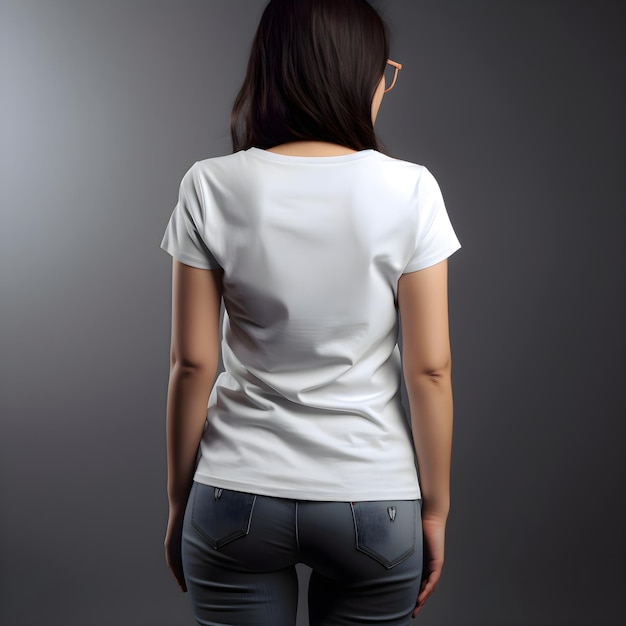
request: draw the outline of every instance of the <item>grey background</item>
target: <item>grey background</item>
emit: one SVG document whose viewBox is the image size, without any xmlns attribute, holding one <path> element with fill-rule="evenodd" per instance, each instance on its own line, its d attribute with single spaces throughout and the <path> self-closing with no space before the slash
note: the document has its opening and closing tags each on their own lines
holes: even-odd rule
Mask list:
<svg viewBox="0 0 626 626">
<path fill-rule="evenodd" d="M 623 618 L 624 550 L 624 258 L 625 212 L 624 51 L 621 2 L 485 0 L 387 1 L 382 6 L 393 33 L 392 58 L 405 64 L 395 90 L 385 97 L 376 127 L 394 155 L 427 165 L 437 177 L 463 248 L 450 261 L 450 297 L 455 399 L 452 499 L 443 579 L 417 621 L 425 626 L 588 625 L 618 624 Z M 8 625 L 104 626 L 193 624 L 188 597 L 179 592 L 164 565 L 162 544 L 166 521 L 164 420 L 169 356 L 171 258 L 158 247 L 184 172 L 196 160 L 229 152 L 228 113 L 244 73 L 249 44 L 265 1 L 139 1 L 3 0 L 0 6 L 1 222 L 0 623 Z"/>
</svg>

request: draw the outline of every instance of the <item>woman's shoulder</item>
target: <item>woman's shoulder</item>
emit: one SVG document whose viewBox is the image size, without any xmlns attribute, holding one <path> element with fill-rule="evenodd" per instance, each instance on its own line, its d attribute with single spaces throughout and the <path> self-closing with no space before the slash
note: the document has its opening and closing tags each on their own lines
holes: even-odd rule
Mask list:
<svg viewBox="0 0 626 626">
<path fill-rule="evenodd" d="M 225 154 L 201 158 L 194 163 L 192 167 L 193 167 L 199 170 L 210 170 L 212 169 L 231 166 L 239 162 L 239 163 L 243 162 L 243 151 Z"/>
<path fill-rule="evenodd" d="M 385 164 L 388 168 L 394 168 L 400 171 L 412 172 L 420 175 L 426 168 L 424 164 L 404 158 L 381 152 L 377 152 L 380 162 Z"/>
<path fill-rule="evenodd" d="M 246 167 L 246 160 L 240 152 L 222 155 L 212 156 L 201 158 L 195 161 L 188 169 L 187 175 L 191 177 L 203 185 L 209 185 L 214 182 L 224 183 L 230 176 L 240 180 L 242 173 L 242 169 Z"/>
<path fill-rule="evenodd" d="M 423 192 L 438 186 L 436 178 L 425 164 L 398 157 L 383 153 L 377 153 L 380 155 L 378 164 L 378 168 L 381 173 L 383 178 L 394 184 L 410 189 L 415 193 Z"/>
<path fill-rule="evenodd" d="M 420 163 L 372 149 L 339 156 L 319 157 L 302 157 L 285 155 L 254 148 L 231 153 L 207 157 L 198 160 L 190 167 L 192 178 L 207 185 L 214 184 L 225 185 L 230 180 L 239 187 L 244 180 L 283 179 L 285 163 L 293 173 L 293 166 L 305 166 L 297 170 L 305 176 L 309 173 L 332 172 L 334 177 L 340 173 L 342 178 L 347 174 L 346 165 L 361 181 L 366 180 L 373 184 L 386 184 L 394 187 L 414 190 L 418 187 L 429 187 L 436 183 L 433 175 L 424 164 Z M 331 169 L 314 167 L 321 164 L 325 166 L 333 164 L 341 168 Z M 312 180 L 319 182 L 318 176 L 313 176 Z M 347 175 L 346 180 L 352 179 Z"/>
</svg>

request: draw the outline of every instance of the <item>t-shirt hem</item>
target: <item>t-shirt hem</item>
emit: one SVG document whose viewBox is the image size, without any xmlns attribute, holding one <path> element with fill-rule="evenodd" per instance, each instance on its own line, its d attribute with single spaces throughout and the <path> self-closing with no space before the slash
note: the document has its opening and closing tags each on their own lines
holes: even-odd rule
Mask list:
<svg viewBox="0 0 626 626">
<path fill-rule="evenodd" d="M 334 490 L 302 489 L 275 485 L 270 487 L 247 482 L 246 483 L 196 472 L 193 479 L 196 482 L 215 487 L 266 496 L 311 501 L 355 502 L 360 501 L 411 500 L 421 499 L 421 491 L 419 487 L 407 489 L 395 489 L 386 486 L 379 491 L 370 489 L 364 490 L 358 489 Z"/>
<path fill-rule="evenodd" d="M 453 247 L 439 253 L 413 263 L 409 263 L 403 271 L 403 273 L 410 273 L 430 267 L 448 258 L 462 247 L 460 243 L 456 243 Z"/>
<path fill-rule="evenodd" d="M 161 245 L 160 248 L 164 250 L 181 262 L 185 264 L 196 268 L 213 270 L 222 268 L 217 264 L 209 264 L 205 261 L 200 261 L 181 252 L 171 246 Z"/>
</svg>

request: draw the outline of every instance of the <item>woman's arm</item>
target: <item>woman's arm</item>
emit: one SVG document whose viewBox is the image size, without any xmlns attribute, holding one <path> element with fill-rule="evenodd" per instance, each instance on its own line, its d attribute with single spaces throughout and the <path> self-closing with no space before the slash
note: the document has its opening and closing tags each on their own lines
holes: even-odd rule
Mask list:
<svg viewBox="0 0 626 626">
<path fill-rule="evenodd" d="M 450 506 L 450 474 L 453 410 L 451 379 L 451 359 L 448 320 L 447 277 L 447 259 L 431 267 L 402 275 L 398 283 L 398 302 L 402 328 L 403 370 L 409 402 L 413 435 L 417 458 L 422 496 L 422 520 L 424 539 L 424 570 L 420 592 L 414 613 L 416 615 L 438 582 L 443 564 L 445 526 Z"/>
<path fill-rule="evenodd" d="M 206 270 L 185 265 L 174 258 L 172 280 L 172 326 L 170 371 L 168 391 L 166 424 L 168 480 L 167 487 L 170 511 L 165 544 L 167 561 L 181 587 L 185 589 L 180 558 L 180 544 L 185 506 L 191 488 L 199 444 L 204 430 L 208 400 L 217 370 L 219 347 L 219 322 L 222 291 L 222 270 Z"/>
</svg>

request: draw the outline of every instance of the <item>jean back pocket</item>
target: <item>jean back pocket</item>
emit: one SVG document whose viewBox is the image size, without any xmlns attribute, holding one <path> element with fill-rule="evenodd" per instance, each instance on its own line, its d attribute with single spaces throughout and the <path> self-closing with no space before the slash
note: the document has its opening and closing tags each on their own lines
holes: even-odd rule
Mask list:
<svg viewBox="0 0 626 626">
<path fill-rule="evenodd" d="M 355 502 L 351 504 L 356 535 L 356 545 L 357 549 L 367 554 L 389 569 L 398 564 L 410 556 L 415 550 L 416 535 L 418 523 L 417 500 L 402 500 L 400 501 L 370 501 Z"/>
<path fill-rule="evenodd" d="M 249 533 L 253 510 L 256 500 L 256 495 L 248 493 L 219 488 L 194 482 L 191 525 L 209 545 L 217 549 Z"/>
</svg>

